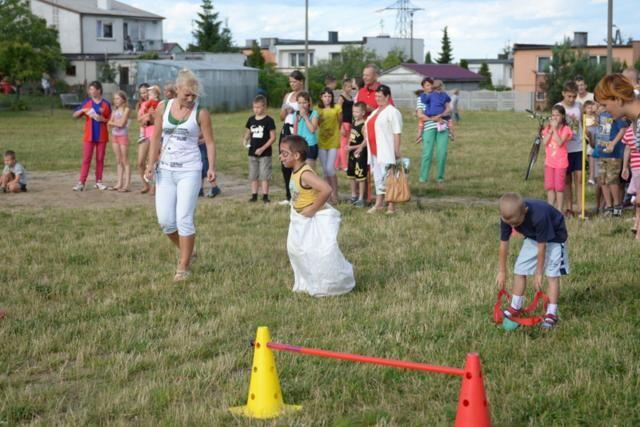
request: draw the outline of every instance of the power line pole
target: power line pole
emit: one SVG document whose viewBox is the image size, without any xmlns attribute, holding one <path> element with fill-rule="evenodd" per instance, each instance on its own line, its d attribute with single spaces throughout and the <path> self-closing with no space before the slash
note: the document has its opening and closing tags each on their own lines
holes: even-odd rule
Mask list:
<svg viewBox="0 0 640 427">
<path fill-rule="evenodd" d="M 613 12 L 613 0 L 608 0 L 608 10 L 607 33 L 607 55 L 606 70 L 607 74 L 611 74 L 612 72 L 613 59 L 612 52 L 612 36 L 613 20 L 612 16 Z"/>
<path fill-rule="evenodd" d="M 309 75 L 308 71 L 309 65 L 309 59 L 308 36 L 308 11 L 309 7 L 308 0 L 305 0 L 305 91 L 308 91 L 309 85 Z"/>
</svg>

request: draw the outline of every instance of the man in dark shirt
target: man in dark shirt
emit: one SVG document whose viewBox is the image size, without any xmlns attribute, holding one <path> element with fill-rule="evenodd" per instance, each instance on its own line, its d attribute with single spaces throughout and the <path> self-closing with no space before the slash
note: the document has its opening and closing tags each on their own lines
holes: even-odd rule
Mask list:
<svg viewBox="0 0 640 427">
<path fill-rule="evenodd" d="M 534 282 L 536 290 L 541 290 L 542 284 L 542 274 L 546 275 L 549 283 L 548 292 L 550 303 L 541 326 L 545 328 L 553 328 L 557 322 L 557 301 L 558 303 L 560 277 L 569 273 L 568 255 L 565 243 L 568 236 L 563 215 L 556 209 L 544 201 L 529 199 L 523 199 L 518 193 L 505 193 L 500 200 L 500 229 L 499 270 L 496 281 L 499 288 L 504 290 L 506 282 L 507 262 L 510 235 L 514 229 L 525 237 L 522 247 L 514 268 L 514 282 L 512 293 L 511 305 L 504 313 L 505 317 L 517 316 L 521 313 L 527 276 L 534 275 Z"/>
</svg>

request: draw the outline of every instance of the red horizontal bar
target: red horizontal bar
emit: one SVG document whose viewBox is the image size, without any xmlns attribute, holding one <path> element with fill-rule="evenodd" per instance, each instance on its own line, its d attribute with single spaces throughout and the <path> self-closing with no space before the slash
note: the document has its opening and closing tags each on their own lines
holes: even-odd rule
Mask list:
<svg viewBox="0 0 640 427">
<path fill-rule="evenodd" d="M 439 366 L 407 361 L 398 360 L 365 356 L 354 354 L 315 349 L 278 343 L 270 342 L 266 345 L 273 350 L 292 352 L 308 355 L 365 363 L 381 365 L 412 370 L 425 371 L 460 376 L 464 376 L 464 370 L 456 368 Z"/>
</svg>

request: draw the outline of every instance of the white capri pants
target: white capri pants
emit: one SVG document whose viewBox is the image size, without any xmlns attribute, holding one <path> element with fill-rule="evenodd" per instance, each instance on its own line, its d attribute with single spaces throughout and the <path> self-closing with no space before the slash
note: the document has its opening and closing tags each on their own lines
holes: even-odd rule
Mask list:
<svg viewBox="0 0 640 427">
<path fill-rule="evenodd" d="M 177 171 L 158 169 L 156 175 L 156 192 L 155 197 L 157 218 L 162 229 L 165 234 L 171 234 L 177 231 L 180 236 L 185 237 L 191 236 L 195 234 L 194 217 L 199 192 L 202 186 L 201 175 L 201 170 L 189 171 Z"/>
<path fill-rule="evenodd" d="M 370 165 L 372 174 L 374 179 L 375 191 L 375 195 L 382 195 L 386 194 L 386 173 L 388 169 L 391 164 L 381 163 L 377 161 L 377 156 L 370 154 L 371 158 L 371 163 Z"/>
<path fill-rule="evenodd" d="M 336 169 L 335 165 L 338 149 L 319 149 L 319 157 L 320 161 L 323 171 L 324 177 L 331 177 L 336 175 Z"/>
</svg>

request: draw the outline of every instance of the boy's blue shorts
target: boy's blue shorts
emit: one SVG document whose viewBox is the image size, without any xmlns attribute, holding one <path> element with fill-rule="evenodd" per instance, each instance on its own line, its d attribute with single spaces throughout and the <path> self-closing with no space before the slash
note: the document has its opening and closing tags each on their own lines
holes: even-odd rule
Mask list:
<svg viewBox="0 0 640 427">
<path fill-rule="evenodd" d="M 569 274 L 569 263 L 566 243 L 561 243 L 547 242 L 545 260 L 544 272 L 546 277 L 559 277 Z M 537 264 L 537 257 L 538 249 L 536 240 L 525 238 L 514 268 L 514 273 L 518 275 L 526 276 L 535 275 Z"/>
</svg>

